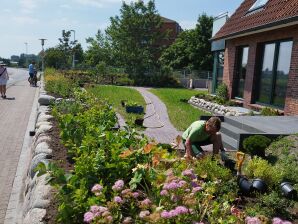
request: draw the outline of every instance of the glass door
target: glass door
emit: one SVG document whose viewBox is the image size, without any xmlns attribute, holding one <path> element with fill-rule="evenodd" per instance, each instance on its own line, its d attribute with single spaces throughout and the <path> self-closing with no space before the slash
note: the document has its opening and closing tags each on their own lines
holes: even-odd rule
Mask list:
<svg viewBox="0 0 298 224">
<path fill-rule="evenodd" d="M 292 49 L 293 41 L 280 41 L 278 42 L 265 44 L 263 52 L 263 60 L 261 73 L 259 83 L 259 87 L 258 102 L 282 108 L 284 107 L 288 78 L 290 67 Z"/>
</svg>

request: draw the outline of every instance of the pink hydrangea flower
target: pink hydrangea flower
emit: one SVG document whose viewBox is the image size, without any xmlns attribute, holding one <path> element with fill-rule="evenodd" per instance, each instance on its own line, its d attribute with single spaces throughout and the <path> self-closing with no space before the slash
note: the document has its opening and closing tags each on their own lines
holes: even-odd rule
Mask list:
<svg viewBox="0 0 298 224">
<path fill-rule="evenodd" d="M 117 180 L 113 186 L 112 187 L 113 190 L 115 191 L 119 191 L 123 189 L 124 185 L 124 181 L 122 180 Z"/>
<path fill-rule="evenodd" d="M 256 217 L 246 217 L 245 222 L 247 224 L 261 224 L 261 221 Z"/>
<path fill-rule="evenodd" d="M 117 196 L 114 197 L 114 202 L 119 203 L 123 203 L 123 201 L 121 197 Z"/>
<path fill-rule="evenodd" d="M 184 206 L 177 206 L 175 209 L 175 210 L 178 215 L 183 214 L 185 214 L 189 212 L 188 208 L 187 208 Z"/>
<path fill-rule="evenodd" d="M 138 198 L 139 197 L 139 193 L 137 192 L 133 192 L 132 194 L 134 198 Z"/>
<path fill-rule="evenodd" d="M 184 176 L 190 177 L 191 179 L 195 179 L 196 177 L 196 176 L 193 171 L 193 169 L 187 169 L 183 171 L 182 174 Z"/>
<path fill-rule="evenodd" d="M 166 190 L 162 190 L 160 193 L 161 196 L 165 196 L 169 195 L 168 191 Z"/>
<path fill-rule="evenodd" d="M 171 216 L 169 212 L 168 211 L 164 211 L 161 213 L 161 217 L 166 219 L 171 218 Z"/>
<path fill-rule="evenodd" d="M 94 218 L 94 214 L 91 212 L 86 212 L 84 215 L 84 222 L 89 223 L 91 223 Z"/>
<path fill-rule="evenodd" d="M 281 219 L 277 217 L 275 217 L 274 219 L 273 217 L 272 224 L 292 224 L 292 223 L 288 221 L 284 221 Z"/>
<path fill-rule="evenodd" d="M 147 210 L 143 210 L 145 211 L 141 211 L 139 215 L 140 218 L 144 218 L 149 215 L 150 215 L 150 212 Z"/>
<path fill-rule="evenodd" d="M 192 193 L 197 193 L 195 192 L 201 191 L 202 188 L 198 186 L 199 187 L 195 187 L 192 189 Z"/>
<path fill-rule="evenodd" d="M 94 193 L 95 193 L 96 196 L 99 196 L 100 195 L 103 188 L 100 184 L 96 184 L 92 187 L 91 191 Z"/>
<path fill-rule="evenodd" d="M 151 203 L 150 199 L 147 198 L 142 201 L 141 202 L 141 206 L 149 206 Z"/>
<path fill-rule="evenodd" d="M 178 185 L 181 187 L 183 187 L 187 185 L 187 182 L 183 180 L 179 181 Z"/>
</svg>

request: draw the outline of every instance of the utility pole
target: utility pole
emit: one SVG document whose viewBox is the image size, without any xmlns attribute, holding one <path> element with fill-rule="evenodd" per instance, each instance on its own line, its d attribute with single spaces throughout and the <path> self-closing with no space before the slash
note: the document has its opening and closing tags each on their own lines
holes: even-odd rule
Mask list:
<svg viewBox="0 0 298 224">
<path fill-rule="evenodd" d="M 38 40 L 41 40 L 42 50 L 41 55 L 42 53 L 42 72 L 44 72 L 44 44 L 45 40 L 46 40 L 48 39 L 46 39 L 42 38 Z"/>
</svg>

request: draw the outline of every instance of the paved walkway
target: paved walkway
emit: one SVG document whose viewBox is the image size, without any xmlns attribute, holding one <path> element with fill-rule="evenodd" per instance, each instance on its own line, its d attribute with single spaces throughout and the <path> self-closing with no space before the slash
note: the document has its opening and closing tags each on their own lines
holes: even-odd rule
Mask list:
<svg viewBox="0 0 298 224">
<path fill-rule="evenodd" d="M 145 127 L 147 127 L 144 134 L 150 138 L 155 139 L 159 143 L 166 143 L 171 144 L 169 143 L 175 142 L 175 140 L 178 135 L 182 136 L 182 132 L 176 130 L 176 129 L 171 123 L 167 111 L 165 104 L 155 95 L 148 91 L 148 88 L 138 87 L 134 88 L 139 91 L 142 95 L 147 103 L 144 124 Z"/>
<path fill-rule="evenodd" d="M 28 85 L 28 81 L 21 81 L 9 87 L 6 94 L 8 99 L 4 100 L 0 97 L 0 224 L 4 223 L 5 216 L 11 194 L 13 184 L 17 168 L 25 134 L 29 118 L 32 108 L 33 100 L 36 92 L 36 88 L 31 87 Z"/>
</svg>

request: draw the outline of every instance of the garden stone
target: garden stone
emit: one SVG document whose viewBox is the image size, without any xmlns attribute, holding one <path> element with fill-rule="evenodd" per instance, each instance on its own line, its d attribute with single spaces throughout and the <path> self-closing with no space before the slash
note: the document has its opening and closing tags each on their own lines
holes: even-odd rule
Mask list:
<svg viewBox="0 0 298 224">
<path fill-rule="evenodd" d="M 50 141 L 50 137 L 48 135 L 44 134 L 41 134 L 37 136 L 34 136 L 32 143 L 32 147 L 35 148 L 39 143 L 43 142 Z"/>
<path fill-rule="evenodd" d="M 38 116 L 37 123 L 44 121 L 47 121 L 52 118 L 54 117 L 51 115 L 47 115 L 43 113 L 42 113 Z"/>
<path fill-rule="evenodd" d="M 215 113 L 219 113 L 220 111 L 217 109 L 214 110 Z"/>
<path fill-rule="evenodd" d="M 231 114 L 232 113 L 228 112 L 224 115 L 227 116 L 231 116 Z"/>
<path fill-rule="evenodd" d="M 42 209 L 46 209 L 50 203 L 50 200 L 47 200 L 37 199 L 33 202 L 32 207 L 33 209 L 36 208 Z M 35 191 L 34 194 L 37 195 L 38 193 L 40 193 Z"/>
<path fill-rule="evenodd" d="M 29 171 L 31 178 L 33 178 L 36 172 L 36 171 L 33 170 L 38 166 L 39 163 L 44 163 L 46 166 L 48 163 L 47 157 L 48 159 L 49 157 L 50 156 L 44 153 L 40 153 L 40 154 L 35 155 L 32 160 L 31 163 Z"/>
<path fill-rule="evenodd" d="M 38 144 L 35 149 L 34 152 L 35 155 L 42 153 L 44 153 L 52 157 L 52 148 L 51 150 L 46 142 L 42 142 Z"/>
<path fill-rule="evenodd" d="M 51 125 L 41 125 L 37 130 L 35 135 L 39 136 L 41 133 L 44 133 L 50 130 L 52 127 Z"/>
<path fill-rule="evenodd" d="M 40 123 L 39 121 L 36 125 L 36 128 L 38 128 L 42 125 L 51 125 L 51 123 L 47 121 L 42 121 Z"/>
<path fill-rule="evenodd" d="M 41 112 L 46 113 L 50 111 L 50 108 L 47 106 L 40 106 L 38 110 L 40 114 Z"/>
<path fill-rule="evenodd" d="M 42 222 L 42 221 L 46 214 L 46 210 L 45 209 L 35 208 L 31 210 L 26 214 L 26 215 L 24 219 L 23 224 L 42 224 L 45 222 Z"/>
<path fill-rule="evenodd" d="M 48 95 L 40 95 L 39 99 L 38 100 L 39 104 L 42 105 L 46 105 L 46 106 L 51 104 L 53 101 L 54 103 L 55 97 Z"/>
</svg>

